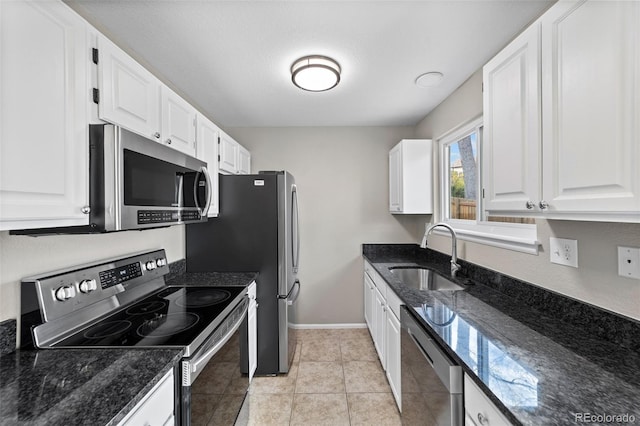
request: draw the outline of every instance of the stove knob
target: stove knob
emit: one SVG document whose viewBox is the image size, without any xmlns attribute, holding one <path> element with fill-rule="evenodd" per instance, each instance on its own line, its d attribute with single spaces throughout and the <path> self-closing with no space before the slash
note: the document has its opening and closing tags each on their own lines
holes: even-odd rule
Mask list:
<svg viewBox="0 0 640 426">
<path fill-rule="evenodd" d="M 97 289 L 97 284 L 95 279 L 87 279 L 80 282 L 79 287 L 80 292 L 84 293 L 88 293 Z"/>
<path fill-rule="evenodd" d="M 65 301 L 76 296 L 75 287 L 69 286 L 62 286 L 55 290 L 54 294 L 57 300 L 61 301 Z"/>
<path fill-rule="evenodd" d="M 155 261 L 153 260 L 149 260 L 151 261 L 147 261 L 145 264 L 146 269 L 150 271 L 156 269 L 157 266 Z"/>
<path fill-rule="evenodd" d="M 166 266 L 167 264 L 167 262 L 165 258 L 160 258 L 156 259 L 156 265 L 159 267 Z"/>
</svg>

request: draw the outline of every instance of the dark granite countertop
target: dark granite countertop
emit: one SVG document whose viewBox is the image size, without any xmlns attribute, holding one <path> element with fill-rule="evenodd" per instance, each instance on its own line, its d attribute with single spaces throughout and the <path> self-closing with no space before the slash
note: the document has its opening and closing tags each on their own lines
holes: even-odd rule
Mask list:
<svg viewBox="0 0 640 426">
<path fill-rule="evenodd" d="M 182 357 L 182 351 L 178 349 L 138 350 L 112 349 L 61 349 L 57 350 L 41 350 L 17 351 L 0 357 L 0 425 L 116 425 Z"/>
<path fill-rule="evenodd" d="M 627 415 L 626 424 L 640 424 L 640 354 L 637 349 L 640 324 L 574 301 L 555 294 L 536 295 L 540 288 L 527 289 L 524 283 L 514 280 L 513 287 L 520 293 L 511 295 L 494 282 L 513 280 L 509 277 L 496 277 L 476 266 L 462 261 L 462 277 L 455 280 L 467 288 L 462 292 L 417 290 L 406 287 L 388 269 L 392 266 L 427 266 L 449 277 L 449 257 L 436 252 L 403 245 L 364 245 L 364 256 L 407 306 L 412 307 L 416 317 L 445 350 L 484 391 L 513 424 L 534 425 L 558 425 L 581 424 L 574 415 L 582 413 L 597 415 Z M 582 319 L 575 315 L 568 319 L 565 313 L 546 309 L 544 301 L 556 309 L 578 309 L 582 311 Z M 590 424 L 621 424 L 626 422 L 605 421 Z"/>
<path fill-rule="evenodd" d="M 0 356 L 0 426 L 25 424 L 32 425 L 116 425 L 182 357 L 182 350 L 178 349 L 58 349 L 3 352 Z M 184 286 L 247 286 L 257 277 L 256 273 L 185 273 L 183 261 L 170 265 L 171 274 L 166 277 L 167 285 Z M 15 345 L 15 321 L 8 321 L 1 329 L 0 337 L 7 333 L 6 346 Z"/>
</svg>

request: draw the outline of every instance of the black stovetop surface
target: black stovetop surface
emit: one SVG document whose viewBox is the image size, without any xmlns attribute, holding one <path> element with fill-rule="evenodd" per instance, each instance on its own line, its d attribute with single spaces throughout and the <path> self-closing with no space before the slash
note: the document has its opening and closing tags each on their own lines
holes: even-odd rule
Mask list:
<svg viewBox="0 0 640 426">
<path fill-rule="evenodd" d="M 212 322 L 220 320 L 219 316 L 225 309 L 241 293 L 245 291 L 245 287 L 166 287 L 78 332 L 57 343 L 53 347 L 172 347 L 187 346 L 197 338 Z"/>
</svg>

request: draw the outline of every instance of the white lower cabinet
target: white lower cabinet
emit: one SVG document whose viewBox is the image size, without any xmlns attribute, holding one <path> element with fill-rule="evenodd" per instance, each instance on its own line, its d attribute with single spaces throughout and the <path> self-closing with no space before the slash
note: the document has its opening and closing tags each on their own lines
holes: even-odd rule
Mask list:
<svg viewBox="0 0 640 426">
<path fill-rule="evenodd" d="M 249 368 L 248 370 L 249 382 L 251 382 L 257 368 L 257 308 L 258 306 L 256 296 L 256 284 L 254 281 L 248 288 L 249 305 L 247 317 L 248 319 L 248 352 Z"/>
<path fill-rule="evenodd" d="M 173 370 L 170 370 L 132 410 L 117 426 L 163 425 L 171 425 L 175 424 L 174 408 L 174 379 Z"/>
<path fill-rule="evenodd" d="M 364 311 L 365 321 L 369 329 L 371 330 L 373 322 L 373 303 L 372 303 L 374 295 L 374 284 L 369 275 L 365 273 L 364 276 Z"/>
<path fill-rule="evenodd" d="M 465 373 L 464 380 L 464 394 L 465 416 L 465 426 L 507 426 L 512 425 L 476 384 Z"/>
<path fill-rule="evenodd" d="M 88 128 L 87 124 L 90 62 L 89 57 L 88 24 L 62 2 L 23 1 L 0 1 L 0 172 L 0 230 L 64 226 L 89 225 L 88 209 Z"/>
<path fill-rule="evenodd" d="M 389 307 L 387 310 L 385 332 L 386 352 L 386 375 L 393 395 L 399 408 L 401 408 L 401 395 L 400 380 L 401 358 L 400 350 L 401 326 L 399 319 Z"/>
<path fill-rule="evenodd" d="M 382 366 L 386 371 L 386 352 L 385 339 L 386 317 L 386 300 L 377 287 L 374 290 L 374 301 L 373 306 L 374 318 L 373 339 L 374 345 L 379 357 Z"/>
<path fill-rule="evenodd" d="M 385 372 L 398 408 L 401 409 L 401 378 L 400 335 L 401 327 L 399 318 L 401 301 L 398 297 L 367 261 L 365 261 L 364 285 L 365 319 L 382 366 Z"/>
</svg>

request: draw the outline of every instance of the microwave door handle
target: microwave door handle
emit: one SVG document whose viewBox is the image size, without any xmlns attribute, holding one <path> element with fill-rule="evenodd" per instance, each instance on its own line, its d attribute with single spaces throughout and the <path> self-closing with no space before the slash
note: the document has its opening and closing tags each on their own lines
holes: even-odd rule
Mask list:
<svg viewBox="0 0 640 426">
<path fill-rule="evenodd" d="M 202 166 L 198 174 L 203 174 L 205 178 L 206 184 L 206 188 L 207 200 L 203 209 L 198 204 L 198 192 L 199 180 L 196 176 L 194 183 L 194 202 L 196 206 L 201 212 L 201 217 L 207 216 L 211 204 L 212 192 L 213 189 L 209 173 L 206 167 Z"/>
<path fill-rule="evenodd" d="M 183 205 L 183 191 L 184 179 L 184 175 L 180 173 L 176 173 L 176 203 L 178 207 L 182 207 Z"/>
</svg>

